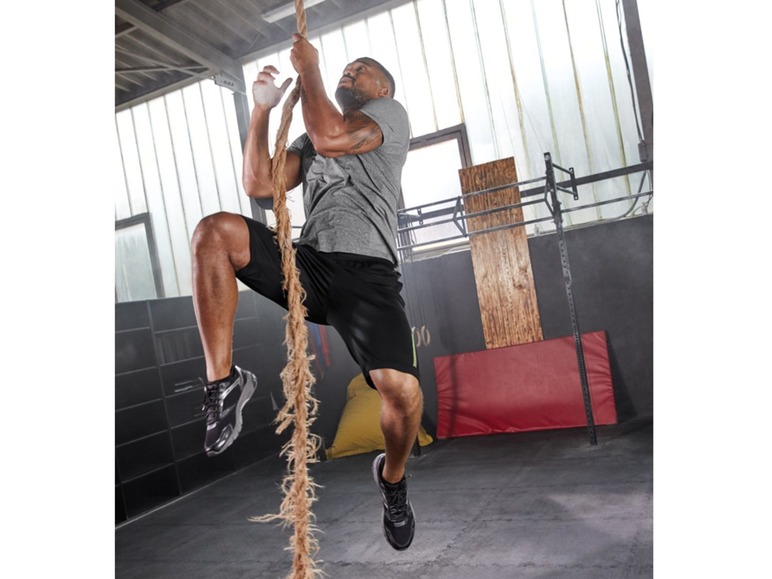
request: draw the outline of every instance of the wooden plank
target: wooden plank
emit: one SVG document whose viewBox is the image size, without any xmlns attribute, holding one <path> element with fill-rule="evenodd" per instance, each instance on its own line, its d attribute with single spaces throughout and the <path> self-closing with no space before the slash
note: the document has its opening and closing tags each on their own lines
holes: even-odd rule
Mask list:
<svg viewBox="0 0 772 579">
<path fill-rule="evenodd" d="M 470 239 L 471 253 L 486 345 L 488 349 L 540 341 L 543 337 L 525 227 L 513 227 L 508 229 L 474 235 Z M 517 187 L 507 188 L 497 192 L 475 195 L 471 193 L 518 181 L 513 157 L 459 170 L 465 214 L 520 203 L 520 193 Z M 468 231 L 473 232 L 524 221 L 522 207 L 467 219 Z"/>
</svg>

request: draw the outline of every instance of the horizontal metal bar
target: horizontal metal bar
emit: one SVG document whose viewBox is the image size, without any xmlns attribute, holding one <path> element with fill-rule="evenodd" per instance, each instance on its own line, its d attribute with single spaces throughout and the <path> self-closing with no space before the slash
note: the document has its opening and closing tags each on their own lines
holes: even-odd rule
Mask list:
<svg viewBox="0 0 772 579">
<path fill-rule="evenodd" d="M 431 241 L 418 243 L 404 246 L 399 246 L 398 251 L 410 249 L 422 246 L 431 245 L 457 239 L 466 239 L 468 236 L 461 235 L 457 235 L 449 237 Z"/>
<path fill-rule="evenodd" d="M 556 186 L 564 187 L 573 185 L 577 186 L 585 185 L 605 180 L 636 173 L 652 169 L 653 162 L 647 162 L 612 170 L 583 177 L 577 177 L 573 180 L 567 180 L 556 182 Z M 540 188 L 534 188 L 520 192 L 521 198 L 544 193 L 544 189 Z"/>
<path fill-rule="evenodd" d="M 471 236 L 478 235 L 507 229 L 516 227 L 520 227 L 541 222 L 554 220 L 552 216 L 547 216 L 549 217 L 538 218 L 526 221 L 492 227 L 482 230 L 472 232 L 471 230 L 468 235 Z"/>
<path fill-rule="evenodd" d="M 596 207 L 597 206 L 621 202 L 652 195 L 654 191 L 650 191 L 634 195 L 620 197 L 591 204 L 564 209 L 562 209 L 562 213 L 567 213 Z M 468 237 L 496 231 L 538 223 L 553 220 L 551 216 L 531 220 L 498 226 L 468 233 Z M 404 250 L 443 242 L 461 238 L 466 236 L 453 236 L 416 244 L 399 246 L 398 250 Z M 416 229 L 429 227 L 438 223 L 434 223 L 423 226 L 416 227 Z"/>
<path fill-rule="evenodd" d="M 651 169 L 651 163 L 643 163 L 635 165 L 600 173 L 590 176 L 575 179 L 576 186 L 589 184 L 603 180 L 640 172 Z M 420 215 L 420 219 L 428 219 L 453 214 L 452 207 Z M 537 195 L 541 195 L 545 192 L 543 188 L 536 188 L 520 192 L 521 197 Z M 407 209 L 397 210 L 401 218 L 406 218 L 411 221 L 417 221 L 417 216 L 403 214 Z M 458 197 L 432 203 L 427 205 L 436 205 L 444 203 L 448 203 L 457 199 Z M 571 180 L 556 183 L 556 185 L 571 185 Z M 502 187 L 502 188 L 511 187 L 512 185 Z"/>
<path fill-rule="evenodd" d="M 432 211 L 418 215 L 414 215 L 400 214 L 399 219 L 404 222 L 404 221 L 413 222 L 426 220 L 453 214 L 456 210 L 456 204 L 452 207 L 448 207 L 438 210 Z"/>
<path fill-rule="evenodd" d="M 398 210 L 398 214 L 404 214 L 405 212 L 417 210 L 433 206 L 454 202 L 461 197 L 457 196 L 433 202 L 408 208 Z"/>
<path fill-rule="evenodd" d="M 541 203 L 542 199 L 536 199 L 515 204 L 507 205 L 472 213 L 467 213 L 460 215 L 448 220 L 435 221 L 431 223 L 418 225 L 405 228 L 401 228 L 397 230 L 398 233 L 405 232 L 441 224 L 483 216 L 510 209 L 514 209 L 536 204 Z M 429 214 L 424 214 L 419 217 L 409 216 L 412 220 L 423 220 L 428 219 Z M 439 216 L 448 214 L 446 212 L 441 212 L 432 212 Z M 452 213 L 455 214 L 455 207 Z"/>
<path fill-rule="evenodd" d="M 640 172 L 652 169 L 653 162 L 647 162 L 573 179 L 573 184 L 579 186 Z M 542 199 L 526 201 L 519 204 L 463 215 L 457 215 L 452 219 L 442 220 L 422 225 L 399 229 L 397 233 L 403 233 L 419 229 L 423 229 L 460 220 L 464 221 L 468 218 L 516 207 L 540 203 Z M 459 197 L 454 197 L 448 199 L 408 209 L 398 210 L 399 218 L 411 221 L 423 220 L 450 215 L 454 215 L 456 207 L 451 207 L 427 213 L 420 216 L 408 215 L 404 212 L 423 207 L 458 201 Z M 561 212 L 566 213 L 629 200 L 651 195 L 654 193 L 650 191 L 634 195 L 630 195 L 565 209 Z M 518 227 L 535 223 L 552 220 L 551 216 L 513 224 L 509 224 L 475 232 L 469 232 L 470 236 L 513 227 Z M 422 243 L 400 246 L 400 250 L 435 244 L 467 237 L 463 235 L 460 235 Z M 500 186 L 474 193 L 479 194 L 501 190 L 517 186 L 524 183 L 546 180 L 546 177 L 523 182 Z M 534 188 L 520 193 L 521 197 L 545 194 L 544 188 Z M 556 186 L 573 185 L 571 180 L 556 182 Z"/>
<path fill-rule="evenodd" d="M 428 207 L 454 202 L 457 199 L 462 198 L 466 198 L 477 195 L 482 194 L 500 191 L 506 189 L 517 187 L 521 185 L 528 184 L 539 181 L 544 181 L 547 177 L 542 177 L 520 182 L 512 183 L 494 187 L 476 192 L 466 193 L 461 197 L 457 196 L 438 201 L 433 202 L 408 208 L 399 209 L 397 214 L 405 214 L 410 211 L 414 211 Z"/>
<path fill-rule="evenodd" d="M 473 232 L 469 232 L 467 236 L 461 235 L 453 236 L 425 242 L 403 246 L 399 246 L 398 250 L 406 250 L 421 246 L 430 245 L 473 236 L 496 231 L 533 224 L 546 221 L 551 221 L 554 219 L 550 216 L 512 224 L 508 224 L 494 227 L 483 230 Z"/>
<path fill-rule="evenodd" d="M 538 177 L 532 179 L 496 186 L 483 190 L 466 193 L 463 194 L 463 197 L 466 198 L 478 195 L 501 191 L 506 189 L 518 187 L 524 185 L 541 181 L 546 181 L 546 177 Z"/>
<path fill-rule="evenodd" d="M 178 66 L 165 66 L 159 65 L 157 66 L 129 68 L 115 68 L 114 72 L 118 74 L 143 73 L 154 72 L 160 72 L 177 71 L 184 72 L 189 71 L 200 72 L 207 71 L 206 67 L 200 66 L 176 67 Z"/>
<path fill-rule="evenodd" d="M 469 231 L 467 236 L 462 237 L 469 237 L 512 228 L 525 226 L 528 225 L 553 220 L 552 216 L 547 216 L 549 217 L 538 218 L 526 221 L 507 224 L 492 227 L 476 231 Z M 449 240 L 455 239 L 458 237 L 451 237 L 422 243 L 423 244 L 438 243 Z M 412 246 L 402 246 L 400 249 L 412 247 L 416 247 L 411 245 Z"/>
<path fill-rule="evenodd" d="M 453 218 L 436 221 L 434 221 L 431 223 L 421 224 L 404 228 L 398 228 L 396 233 L 404 233 L 421 229 L 432 227 L 439 225 L 454 223 L 458 219 L 464 219 L 464 216 L 455 219 Z"/>
<path fill-rule="evenodd" d="M 574 179 L 574 185 L 579 186 L 604 180 L 652 169 L 652 163 L 648 162 L 621 168 Z M 398 210 L 398 215 L 415 222 L 417 216 L 407 214 L 407 212 L 433 206 L 455 202 L 459 197 L 457 196 L 426 204 Z M 536 179 L 500 186 L 464 195 L 464 197 L 502 190 L 524 184 L 546 180 L 546 176 Z M 451 207 L 444 210 L 422 214 L 419 218 L 424 219 L 443 216 L 454 212 Z M 522 197 L 544 194 L 544 188 L 533 188 L 519 192 Z M 555 183 L 560 187 L 572 185 L 571 179 Z"/>
<path fill-rule="evenodd" d="M 586 209 L 594 208 L 598 206 L 635 199 L 642 197 L 653 195 L 653 191 L 649 191 L 641 193 L 597 202 L 590 204 L 562 209 L 562 213 L 566 213 Z"/>
</svg>

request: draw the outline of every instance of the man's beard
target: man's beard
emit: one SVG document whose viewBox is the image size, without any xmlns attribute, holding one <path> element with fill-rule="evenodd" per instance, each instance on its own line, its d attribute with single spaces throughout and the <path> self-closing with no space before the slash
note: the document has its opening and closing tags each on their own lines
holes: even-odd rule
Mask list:
<svg viewBox="0 0 772 579">
<path fill-rule="evenodd" d="M 335 92 L 335 99 L 343 110 L 358 109 L 360 108 L 369 100 L 363 92 L 353 87 L 343 86 L 338 86 Z"/>
</svg>

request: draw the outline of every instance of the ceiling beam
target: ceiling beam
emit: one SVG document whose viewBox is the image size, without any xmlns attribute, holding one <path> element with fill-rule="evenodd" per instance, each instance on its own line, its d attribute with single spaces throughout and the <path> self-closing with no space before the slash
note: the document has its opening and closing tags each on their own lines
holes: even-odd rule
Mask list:
<svg viewBox="0 0 772 579">
<path fill-rule="evenodd" d="M 164 96 L 179 89 L 185 88 L 193 84 L 197 81 L 203 81 L 207 79 L 208 75 L 202 73 L 198 78 L 194 77 L 182 79 L 173 83 L 155 88 L 145 92 L 133 93 L 128 94 L 122 102 L 116 104 L 114 110 L 116 113 L 130 108 L 136 105 L 141 104 L 158 97 Z"/>
<path fill-rule="evenodd" d="M 196 65 L 184 66 L 174 63 L 165 62 L 115 46 L 116 64 L 118 60 L 118 54 L 128 57 L 123 59 L 124 62 L 133 62 L 140 61 L 147 64 L 155 65 L 160 70 L 169 71 L 176 71 L 186 73 L 192 70 L 196 70 L 196 75 L 206 71 L 199 70 L 208 68 L 203 65 Z M 138 44 L 145 46 L 147 45 L 141 41 L 138 41 Z M 115 72 L 120 72 L 117 67 Z"/>
<path fill-rule="evenodd" d="M 179 28 L 165 17 L 137 0 L 115 0 L 115 13 L 150 36 L 214 71 L 219 72 L 230 80 L 237 91 L 242 92 L 246 91 L 241 64 L 185 31 Z"/>
<path fill-rule="evenodd" d="M 155 66 L 136 67 L 118 68 L 114 69 L 116 74 L 142 73 L 153 72 L 163 72 L 176 71 L 191 74 L 201 72 L 201 66 L 181 67 L 173 66 L 175 67 L 157 65 Z"/>
</svg>

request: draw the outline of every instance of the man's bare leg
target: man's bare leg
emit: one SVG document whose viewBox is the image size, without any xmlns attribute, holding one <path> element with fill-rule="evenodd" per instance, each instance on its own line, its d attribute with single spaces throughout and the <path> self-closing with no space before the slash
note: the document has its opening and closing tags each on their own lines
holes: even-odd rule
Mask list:
<svg viewBox="0 0 772 579">
<path fill-rule="evenodd" d="M 418 380 L 413 375 L 389 369 L 378 369 L 370 372 L 370 376 L 382 398 L 380 421 L 385 440 L 385 451 L 386 457 L 382 475 L 385 482 L 396 483 L 402 479 L 405 473 L 405 467 L 417 437 L 423 408 L 423 399 Z"/>
<path fill-rule="evenodd" d="M 381 426 L 385 441 L 385 452 L 375 457 L 372 468 L 374 479 L 380 491 L 383 503 L 383 530 L 386 540 L 394 549 L 401 551 L 407 549 L 412 543 L 415 531 L 415 517 L 408 496 L 405 467 L 418 433 L 422 411 L 422 394 L 418 381 L 414 376 L 394 370 L 385 369 L 370 371 L 370 376 L 381 396 Z"/>
<path fill-rule="evenodd" d="M 256 381 L 254 374 L 232 365 L 233 327 L 238 301 L 238 290 L 235 272 L 247 265 L 250 256 L 249 231 L 244 219 L 238 215 L 221 212 L 200 220 L 192 238 L 193 272 L 193 299 L 200 335 L 204 349 L 208 384 L 204 388 L 205 396 L 202 409 L 206 415 L 206 428 L 204 442 L 204 449 L 208 456 L 215 456 L 227 450 L 237 438 L 242 428 L 242 410 L 255 391 Z"/>
<path fill-rule="evenodd" d="M 206 362 L 207 380 L 211 382 L 225 378 L 230 374 L 232 361 L 233 325 L 238 302 L 238 290 L 235 272 L 247 265 L 250 258 L 249 231 L 243 218 L 239 215 L 221 212 L 206 217 L 199 222 L 191 241 L 193 267 L 193 300 Z"/>
</svg>

